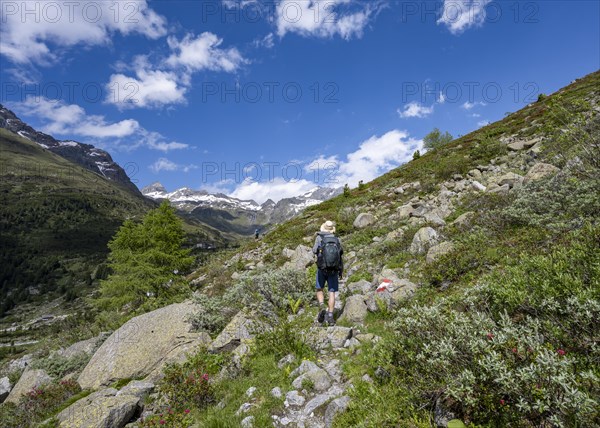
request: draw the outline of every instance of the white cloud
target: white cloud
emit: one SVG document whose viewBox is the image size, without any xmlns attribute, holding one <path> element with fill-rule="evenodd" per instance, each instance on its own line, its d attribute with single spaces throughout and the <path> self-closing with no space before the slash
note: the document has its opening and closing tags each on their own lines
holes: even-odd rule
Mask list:
<svg viewBox="0 0 600 428">
<path fill-rule="evenodd" d="M 186 103 L 185 95 L 191 86 L 193 73 L 203 70 L 219 71 L 233 73 L 243 64 L 248 63 L 236 48 L 223 49 L 219 48 L 223 41 L 214 34 L 206 32 L 197 37 L 188 34 L 180 41 L 174 37 L 169 37 L 167 42 L 171 51 L 170 56 L 156 65 L 150 63 L 147 56 L 141 55 L 136 57 L 131 66 L 118 64 L 117 68 L 121 71 L 132 70 L 136 77 L 128 76 L 122 72 L 111 75 L 110 79 L 106 86 L 107 93 L 106 102 L 117 105 L 118 108 L 150 108 L 168 105 Z"/>
<path fill-rule="evenodd" d="M 16 63 L 23 64 L 31 63 L 50 64 L 60 59 L 61 48 L 70 48 L 78 45 L 89 46 L 109 44 L 113 34 L 118 32 L 123 35 L 140 34 L 152 39 L 156 39 L 166 34 L 166 19 L 149 8 L 146 0 L 139 0 L 123 2 L 111 2 L 84 0 L 75 2 L 57 1 L 48 2 L 39 1 L 0 2 L 0 53 Z"/>
<path fill-rule="evenodd" d="M 397 112 L 401 118 L 424 118 L 432 114 L 434 110 L 434 106 L 428 107 L 421 104 L 418 102 L 414 101 L 409 103 L 404 106 L 404 110 L 398 109 Z"/>
<path fill-rule="evenodd" d="M 490 121 L 488 120 L 482 120 L 477 123 L 478 127 L 482 127 L 486 126 L 490 124 Z"/>
<path fill-rule="evenodd" d="M 374 136 L 362 142 L 357 150 L 347 155 L 343 161 L 339 156 L 320 156 L 308 162 L 293 161 L 289 163 L 303 168 L 303 174 L 294 169 L 294 174 L 298 179 L 291 180 L 280 177 L 273 177 L 265 181 L 256 181 L 248 178 L 236 186 L 234 180 L 225 180 L 209 185 L 203 185 L 204 189 L 210 192 L 224 193 L 236 198 L 244 200 L 252 199 L 259 203 L 271 199 L 276 202 L 284 198 L 297 196 L 312 190 L 318 185 L 329 187 L 342 187 L 345 183 L 355 188 L 361 180 L 367 182 L 410 160 L 415 150 L 423 150 L 423 142 L 409 137 L 407 131 L 393 130 L 381 136 Z M 320 182 L 309 180 L 316 175 L 322 177 Z"/>
<path fill-rule="evenodd" d="M 461 107 L 465 110 L 469 111 L 470 110 L 477 106 L 483 106 L 481 107 L 488 105 L 484 102 L 473 102 L 473 103 L 466 101 Z"/>
<path fill-rule="evenodd" d="M 315 183 L 304 179 L 296 180 L 287 180 L 281 177 L 277 177 L 273 179 L 265 182 L 258 182 L 247 179 L 236 187 L 234 191 L 230 193 L 232 197 L 244 200 L 253 200 L 261 204 L 270 199 L 278 201 L 284 198 L 294 197 L 307 192 L 316 187 Z"/>
<path fill-rule="evenodd" d="M 459 34 L 472 27 L 478 27 L 484 24 L 486 16 L 485 8 L 492 0 L 444 0 L 444 2 L 440 17 L 437 21 L 438 24 L 442 24 L 446 26 L 452 34 Z"/>
<path fill-rule="evenodd" d="M 361 38 L 365 27 L 379 8 L 379 2 L 358 2 L 351 0 L 281 0 L 277 3 L 275 20 L 278 34 L 281 38 L 288 33 L 295 33 L 307 37 L 312 36 L 326 38 L 338 35 L 347 40 L 353 37 Z"/>
<path fill-rule="evenodd" d="M 438 104 L 444 104 L 446 99 L 442 91 L 441 93 L 440 91 L 437 101 Z"/>
<path fill-rule="evenodd" d="M 222 0 L 222 4 L 227 8 L 232 9 L 239 8 L 243 8 L 247 6 L 247 5 L 254 4 L 258 3 L 258 0 Z"/>
<path fill-rule="evenodd" d="M 264 37 L 255 39 L 253 42 L 254 47 L 263 47 L 268 49 L 272 49 L 274 46 L 274 33 L 270 33 L 265 36 Z"/>
<path fill-rule="evenodd" d="M 107 122 L 103 116 L 97 115 L 87 115 L 83 108 L 74 104 L 66 104 L 61 101 L 53 101 L 46 98 L 42 98 L 28 97 L 25 101 L 17 105 L 17 110 L 25 114 L 35 116 L 46 122 L 43 129 L 46 132 L 50 134 L 73 135 L 96 138 L 120 138 L 129 136 L 135 133 L 141 128 L 137 121 L 129 119 L 114 123 Z"/>
<path fill-rule="evenodd" d="M 156 132 L 146 130 L 135 119 L 126 119 L 116 122 L 111 122 L 101 115 L 89 115 L 81 106 L 43 98 L 28 97 L 25 101 L 17 104 L 13 107 L 16 111 L 25 115 L 35 117 L 42 123 L 41 130 L 56 137 L 92 139 L 94 143 L 98 142 L 102 145 L 109 145 L 115 148 L 120 148 L 132 150 L 142 146 L 152 149 L 166 152 L 172 150 L 188 148 L 187 144 L 166 141 L 162 135 Z"/>
<path fill-rule="evenodd" d="M 173 37 L 168 37 L 168 42 L 169 46 L 174 53 L 167 59 L 166 63 L 173 67 L 182 66 L 192 71 L 209 70 L 216 71 L 233 72 L 237 70 L 245 61 L 237 49 L 233 48 L 224 49 L 218 48 L 224 40 L 209 32 L 205 32 L 195 38 L 191 33 L 187 35 L 180 41 Z"/>
<path fill-rule="evenodd" d="M 476 118 L 480 118 L 481 116 L 481 115 L 477 113 L 474 113 L 470 115 L 471 117 Z"/>
<path fill-rule="evenodd" d="M 193 164 L 187 165 L 181 165 L 174 162 L 166 158 L 159 158 L 159 159 L 149 166 L 149 167 L 154 173 L 158 173 L 162 171 L 182 171 L 187 173 L 191 170 L 199 168 L 198 166 Z"/>
</svg>

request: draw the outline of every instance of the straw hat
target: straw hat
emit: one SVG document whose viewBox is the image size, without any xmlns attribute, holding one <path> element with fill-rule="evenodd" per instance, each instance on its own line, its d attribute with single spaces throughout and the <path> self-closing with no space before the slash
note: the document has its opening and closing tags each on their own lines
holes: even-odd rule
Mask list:
<svg viewBox="0 0 600 428">
<path fill-rule="evenodd" d="M 327 221 L 321 225 L 320 231 L 322 232 L 335 233 L 336 230 L 335 225 L 332 221 Z"/>
</svg>

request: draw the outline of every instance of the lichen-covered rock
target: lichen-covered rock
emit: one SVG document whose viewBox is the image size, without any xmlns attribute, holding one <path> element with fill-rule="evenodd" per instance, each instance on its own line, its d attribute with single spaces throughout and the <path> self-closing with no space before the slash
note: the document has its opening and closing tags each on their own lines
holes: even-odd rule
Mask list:
<svg viewBox="0 0 600 428">
<path fill-rule="evenodd" d="M 395 285 L 394 291 L 391 292 L 391 296 L 392 304 L 396 304 L 401 301 L 411 297 L 415 292 L 418 287 L 417 285 L 406 279 L 402 279 L 399 283 Z"/>
<path fill-rule="evenodd" d="M 131 419 L 138 409 L 141 400 L 139 397 L 125 394 L 119 395 L 117 390 L 113 388 L 109 388 L 94 393 L 79 400 L 59 413 L 56 417 L 58 419 L 60 428 L 121 428 Z"/>
<path fill-rule="evenodd" d="M 451 223 L 452 226 L 455 226 L 459 228 L 464 229 L 470 226 L 472 221 L 475 217 L 475 213 L 473 212 L 467 212 L 463 214 L 462 214 Z"/>
<path fill-rule="evenodd" d="M 439 236 L 437 232 L 433 228 L 429 227 L 423 227 L 416 232 L 413 239 L 410 249 L 411 254 L 418 254 L 425 253 L 429 248 L 437 243 Z"/>
<path fill-rule="evenodd" d="M 355 294 L 365 294 L 374 288 L 370 282 L 363 279 L 357 282 L 351 283 L 347 285 L 348 290 L 352 293 Z"/>
<path fill-rule="evenodd" d="M 304 271 L 306 268 L 308 266 L 314 262 L 314 256 L 312 252 L 312 248 L 310 248 L 304 245 L 298 245 L 291 255 L 291 260 L 284 264 L 284 268 Z"/>
<path fill-rule="evenodd" d="M 326 371 L 318 367 L 317 368 L 302 374 L 293 380 L 292 386 L 297 389 L 302 389 L 304 381 L 311 381 L 313 385 L 315 390 L 321 392 L 326 391 L 331 385 L 331 380 L 328 375 Z"/>
<path fill-rule="evenodd" d="M 131 319 L 112 334 L 100 347 L 95 353 L 79 377 L 78 382 L 85 389 L 96 389 L 120 379 L 135 378 L 142 378 L 152 373 L 158 376 L 165 363 L 179 361 L 200 344 L 205 344 L 207 339 L 206 334 L 196 333 L 189 333 L 191 326 L 187 319 L 198 307 L 194 304 L 187 302 L 167 306 Z"/>
<path fill-rule="evenodd" d="M 108 336 L 108 333 L 102 333 L 95 337 L 75 343 L 71 345 L 66 348 L 62 348 L 55 352 L 62 357 L 67 358 L 72 358 L 79 354 L 84 354 L 91 355 L 101 344 Z"/>
<path fill-rule="evenodd" d="M 21 376 L 19 380 L 9 393 L 5 401 L 7 402 L 18 403 L 21 397 L 33 389 L 42 386 L 51 382 L 52 378 L 42 369 L 30 369 L 28 366 Z"/>
<path fill-rule="evenodd" d="M 259 327 L 256 321 L 250 319 L 243 311 L 239 311 L 234 317 L 209 346 L 210 351 L 227 352 L 231 351 L 239 346 L 243 340 L 251 339 L 255 334 Z"/>
<path fill-rule="evenodd" d="M 360 213 L 356 218 L 353 224 L 354 227 L 360 229 L 365 228 L 375 223 L 376 219 L 374 215 L 369 213 Z"/>
<path fill-rule="evenodd" d="M 560 171 L 560 169 L 553 165 L 545 163 L 537 163 L 531 168 L 525 176 L 523 183 L 525 184 L 532 181 L 535 181 L 550 175 L 553 175 Z"/>
<path fill-rule="evenodd" d="M 331 347 L 335 349 L 343 348 L 345 341 L 351 337 L 352 337 L 353 332 L 352 328 L 335 326 L 327 328 L 315 327 L 311 328 L 306 338 L 307 342 L 318 350 L 327 349 L 325 348 Z"/>
<path fill-rule="evenodd" d="M 360 295 L 354 295 L 347 298 L 345 304 L 343 313 L 339 320 L 346 320 L 352 323 L 362 323 L 366 317 L 367 313 L 367 307 L 364 300 L 364 296 Z"/>
</svg>

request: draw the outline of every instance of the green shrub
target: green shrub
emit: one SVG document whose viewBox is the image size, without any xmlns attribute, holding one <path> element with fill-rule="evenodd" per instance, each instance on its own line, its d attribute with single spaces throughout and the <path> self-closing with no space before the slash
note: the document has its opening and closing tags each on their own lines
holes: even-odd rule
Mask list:
<svg viewBox="0 0 600 428">
<path fill-rule="evenodd" d="M 179 410 L 189 409 L 191 407 L 198 408 L 202 408 L 210 404 L 214 401 L 214 393 L 213 388 L 209 381 L 210 376 L 204 369 L 182 364 L 175 364 L 166 367 L 163 372 L 164 377 L 159 385 L 160 391 L 172 408 Z"/>
<path fill-rule="evenodd" d="M 163 409 L 161 413 L 140 419 L 140 426 L 144 428 L 151 427 L 187 428 L 193 425 L 194 421 L 190 409 L 179 409 L 175 410 L 169 407 Z"/>
<path fill-rule="evenodd" d="M 56 383 L 52 383 L 38 388 L 34 388 L 23 396 L 19 401 L 18 405 L 11 403 L 3 403 L 0 407 L 0 418 L 3 427 L 10 428 L 24 428 L 36 426 L 36 424 L 54 414 L 58 411 L 62 410 L 63 404 L 70 398 L 81 392 L 80 386 L 73 380 L 66 380 Z"/>
<path fill-rule="evenodd" d="M 75 355 L 71 358 L 67 358 L 59 355 L 54 355 L 47 358 L 35 361 L 32 364 L 32 368 L 45 370 L 48 374 L 54 378 L 61 378 L 67 374 L 80 372 L 90 360 L 91 356 L 85 353 L 80 353 Z"/>
<path fill-rule="evenodd" d="M 600 226 L 588 226 L 565 237 L 565 243 L 546 255 L 516 257 L 511 267 L 485 277 L 478 286 L 438 300 L 436 304 L 417 304 L 399 309 L 395 319 L 388 325 L 396 332 L 393 340 L 383 340 L 373 351 L 372 359 L 381 371 L 390 375 L 378 389 L 383 390 L 408 385 L 410 399 L 416 406 L 432 408 L 438 395 L 465 421 L 494 426 L 555 426 L 560 427 L 593 426 L 598 418 L 599 381 L 597 367 L 600 352 L 595 345 L 598 340 L 597 321 L 600 317 Z M 361 407 L 361 416 L 365 417 L 365 409 Z"/>
<path fill-rule="evenodd" d="M 212 334 L 218 334 L 225 326 L 232 314 L 224 307 L 222 299 L 218 297 L 210 297 L 204 294 L 196 294 L 194 298 L 195 303 L 198 304 L 199 310 L 194 313 L 189 319 L 194 329 L 200 331 L 205 331 Z"/>
<path fill-rule="evenodd" d="M 294 354 L 299 360 L 314 358 L 315 353 L 299 333 L 301 331 L 300 326 L 285 319 L 280 322 L 273 329 L 257 335 L 256 340 L 256 349 L 259 354 L 264 355 L 271 355 L 277 360 L 289 354 Z"/>
</svg>

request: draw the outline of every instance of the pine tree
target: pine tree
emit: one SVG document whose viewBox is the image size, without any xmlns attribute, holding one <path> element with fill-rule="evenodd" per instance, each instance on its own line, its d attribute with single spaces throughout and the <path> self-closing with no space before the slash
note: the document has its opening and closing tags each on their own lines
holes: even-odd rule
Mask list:
<svg viewBox="0 0 600 428">
<path fill-rule="evenodd" d="M 176 215 L 173 209 L 166 200 L 156 209 L 149 212 L 139 224 L 128 219 L 120 228 L 108 245 L 110 250 L 108 261 L 112 274 L 100 283 L 100 296 L 97 301 L 99 308 L 108 310 L 131 311 L 152 309 L 176 300 L 188 292 L 189 288 L 181 273 L 189 269 L 193 262 L 189 249 L 183 249 L 185 236 L 181 220 Z"/>
</svg>

